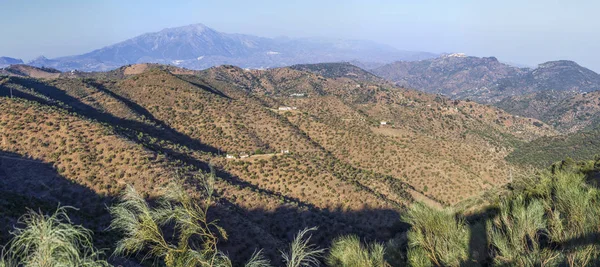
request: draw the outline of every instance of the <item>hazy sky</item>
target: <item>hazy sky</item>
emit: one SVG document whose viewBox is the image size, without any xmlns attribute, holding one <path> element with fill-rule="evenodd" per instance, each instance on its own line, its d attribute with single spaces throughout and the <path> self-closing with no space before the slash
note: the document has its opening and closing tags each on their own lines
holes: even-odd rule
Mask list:
<svg viewBox="0 0 600 267">
<path fill-rule="evenodd" d="M 329 37 L 370 40 L 391 45 L 400 49 L 436 52 L 462 52 L 477 56 L 497 56 L 500 60 L 534 66 L 545 61 L 561 59 L 569 59 L 600 72 L 600 0 L 586 0 L 555 1 L 549 0 L 515 0 L 433 1 L 423 0 L 401 1 L 351 1 L 306 0 L 298 1 L 222 0 L 216 1 L 86 0 L 0 0 L 0 56 L 10 56 L 29 60 L 42 54 L 49 58 L 83 53 L 130 38 L 143 33 L 200 22 L 221 32 L 250 34 L 268 37 L 284 36 L 295 37 Z"/>
</svg>

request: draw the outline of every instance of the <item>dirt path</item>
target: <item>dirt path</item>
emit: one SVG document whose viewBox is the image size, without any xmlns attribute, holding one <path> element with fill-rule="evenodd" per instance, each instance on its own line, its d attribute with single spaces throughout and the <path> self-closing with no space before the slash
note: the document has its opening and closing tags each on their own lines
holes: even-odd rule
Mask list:
<svg viewBox="0 0 600 267">
<path fill-rule="evenodd" d="M 416 201 L 421 202 L 425 204 L 430 207 L 440 210 L 444 208 L 444 206 L 438 202 L 426 196 L 421 193 L 411 189 L 407 189 L 407 190 L 415 200 Z"/>
</svg>

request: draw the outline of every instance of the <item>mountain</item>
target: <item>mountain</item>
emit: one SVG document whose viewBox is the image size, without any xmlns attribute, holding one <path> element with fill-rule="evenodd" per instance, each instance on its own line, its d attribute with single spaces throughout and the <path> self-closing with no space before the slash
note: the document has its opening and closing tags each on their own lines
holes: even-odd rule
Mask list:
<svg viewBox="0 0 600 267">
<path fill-rule="evenodd" d="M 57 202 L 77 207 L 86 204 L 76 218 L 96 218 L 85 225 L 101 233 L 106 228 L 108 215 L 106 209 L 127 183 L 152 200 L 160 186 L 172 179 L 184 179 L 192 189 L 200 174 L 213 169 L 217 177 L 215 184 L 218 204 L 212 209 L 232 239 L 219 243 L 220 248 L 246 260 L 256 248 L 265 248 L 268 255 L 278 255 L 276 248 L 280 247 L 300 229 L 308 225 L 321 227 L 314 235 L 315 242 L 325 246 L 338 235 L 352 233 L 365 240 L 387 240 L 400 232 L 399 214 L 415 200 L 439 207 L 456 205 L 483 192 L 504 186 L 510 180 L 511 170 L 522 168 L 504 159 L 516 148 L 541 137 L 557 135 L 552 127 L 534 119 L 514 116 L 497 108 L 396 87 L 348 63 L 332 63 L 257 70 L 250 70 L 228 65 L 197 71 L 156 64 L 127 65 L 108 72 L 65 72 L 51 77 L 37 78 L 27 75 L 28 71 L 0 76 L 0 177 L 8 176 L 0 186 L 0 204 L 5 211 L 2 237 L 25 207 L 56 207 Z M 111 243 L 108 233 L 100 242 Z M 23 205 L 4 205 L 17 202 Z"/>
<path fill-rule="evenodd" d="M 24 62 L 20 59 L 13 58 L 7 57 L 0 57 L 0 68 L 2 68 L 6 67 L 10 65 L 17 64 L 23 64 Z"/>
<path fill-rule="evenodd" d="M 371 70 L 374 74 L 397 83 L 398 85 L 425 91 L 431 93 L 443 94 L 455 99 L 470 99 L 482 103 L 488 103 L 496 101 L 509 95 L 516 94 L 521 88 L 507 88 L 501 84 L 527 76 L 528 70 L 513 67 L 500 62 L 494 57 L 481 58 L 468 56 L 461 54 L 451 54 L 432 59 L 410 62 L 396 62 Z"/>
<path fill-rule="evenodd" d="M 366 41 L 352 40 L 306 38 L 297 39 L 287 38 L 267 38 L 241 34 L 231 34 L 219 32 L 201 24 L 195 24 L 181 27 L 164 29 L 158 32 L 147 33 L 128 40 L 80 55 L 49 59 L 42 57 L 29 62 L 30 65 L 50 67 L 65 71 L 76 69 L 82 71 L 103 71 L 117 68 L 124 65 L 140 63 L 155 63 L 168 64 L 193 69 L 205 69 L 217 65 L 230 64 L 246 68 L 266 68 L 305 63 L 331 62 L 356 60 L 361 61 L 373 61 L 386 63 L 398 60 L 418 60 L 434 57 L 434 54 L 424 52 L 402 51 L 388 46 Z"/>
<path fill-rule="evenodd" d="M 553 90 L 558 92 L 569 91 L 581 93 L 600 90 L 600 75 L 571 61 L 566 60 L 546 62 L 533 69 L 513 67 L 500 62 L 494 57 L 484 58 L 472 57 L 461 54 L 450 54 L 438 58 L 412 62 L 397 62 L 372 70 L 375 74 L 395 82 L 400 85 L 418 89 L 427 92 L 444 94 L 456 99 L 470 99 L 482 103 L 495 103 L 507 97 L 527 94 L 536 92 Z"/>
</svg>

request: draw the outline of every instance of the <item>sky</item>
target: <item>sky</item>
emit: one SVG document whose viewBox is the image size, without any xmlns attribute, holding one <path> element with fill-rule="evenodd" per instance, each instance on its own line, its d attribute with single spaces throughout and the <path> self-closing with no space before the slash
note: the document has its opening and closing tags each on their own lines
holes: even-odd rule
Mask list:
<svg viewBox="0 0 600 267">
<path fill-rule="evenodd" d="M 165 28 L 201 23 L 220 32 L 249 34 L 266 37 L 327 37 L 368 40 L 390 45 L 402 50 L 423 51 L 438 53 L 449 52 L 461 52 L 475 56 L 496 56 L 500 61 L 523 64 L 534 67 L 543 62 L 562 59 L 574 60 L 582 65 L 600 73 L 600 0 L 574 0 L 564 1 L 542 0 L 504 0 L 500 1 L 474 0 L 435 1 L 429 0 L 371 0 L 357 1 L 353 0 L 253 1 L 242 0 L 196 1 L 180 0 L 167 1 L 143 0 L 0 0 L 0 56 L 8 56 L 30 60 L 41 55 L 51 58 L 61 56 L 81 54 L 149 32 L 158 31 Z"/>
</svg>

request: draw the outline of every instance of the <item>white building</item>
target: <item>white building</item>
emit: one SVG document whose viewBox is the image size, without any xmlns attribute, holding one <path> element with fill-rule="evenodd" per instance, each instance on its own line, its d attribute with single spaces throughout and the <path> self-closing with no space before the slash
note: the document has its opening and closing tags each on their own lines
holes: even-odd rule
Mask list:
<svg viewBox="0 0 600 267">
<path fill-rule="evenodd" d="M 281 154 L 289 154 L 289 150 L 281 150 Z"/>
<path fill-rule="evenodd" d="M 226 157 L 228 159 L 234 159 L 237 158 L 233 155 L 227 154 Z"/>
<path fill-rule="evenodd" d="M 247 158 L 250 156 L 247 154 L 242 154 L 241 153 L 240 158 Z"/>
<path fill-rule="evenodd" d="M 297 108 L 298 107 L 293 107 L 284 106 L 277 108 L 281 111 L 285 111 L 296 110 Z"/>
<path fill-rule="evenodd" d="M 382 121 L 381 120 L 380 125 L 387 125 L 387 122 L 386 121 Z"/>
</svg>

